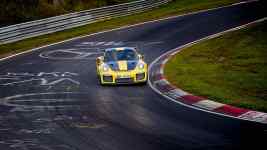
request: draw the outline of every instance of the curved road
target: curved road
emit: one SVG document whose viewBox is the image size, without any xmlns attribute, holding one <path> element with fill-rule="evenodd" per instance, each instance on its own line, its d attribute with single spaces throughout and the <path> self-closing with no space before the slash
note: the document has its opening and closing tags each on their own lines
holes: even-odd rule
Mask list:
<svg viewBox="0 0 267 150">
<path fill-rule="evenodd" d="M 233 149 L 250 148 L 256 149 L 263 146 L 267 136 L 266 125 L 219 116 L 191 109 L 171 102 L 153 92 L 148 85 L 138 86 L 100 86 L 97 81 L 95 67 L 95 58 L 105 47 L 126 46 L 136 46 L 140 48 L 141 53 L 145 54 L 146 61 L 150 63 L 161 54 L 171 49 L 206 36 L 247 23 L 265 17 L 263 1 L 260 1 L 189 15 L 117 30 L 86 37 L 44 48 L 0 62 L 0 150 L 7 150 L 166 150 L 189 149 Z"/>
</svg>

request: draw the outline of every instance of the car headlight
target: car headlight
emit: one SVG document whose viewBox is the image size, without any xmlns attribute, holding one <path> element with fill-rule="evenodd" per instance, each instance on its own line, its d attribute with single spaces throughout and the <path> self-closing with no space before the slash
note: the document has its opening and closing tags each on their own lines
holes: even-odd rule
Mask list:
<svg viewBox="0 0 267 150">
<path fill-rule="evenodd" d="M 109 70 L 109 66 L 105 65 L 103 65 L 102 68 L 103 71 L 106 72 Z"/>
<path fill-rule="evenodd" d="M 144 69 L 145 66 L 144 63 L 139 63 L 138 66 L 139 69 Z"/>
</svg>

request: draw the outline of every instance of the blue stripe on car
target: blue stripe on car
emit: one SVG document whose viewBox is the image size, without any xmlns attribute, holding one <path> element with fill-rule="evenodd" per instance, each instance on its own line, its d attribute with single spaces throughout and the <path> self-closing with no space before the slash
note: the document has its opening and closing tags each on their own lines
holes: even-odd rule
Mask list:
<svg viewBox="0 0 267 150">
<path fill-rule="evenodd" d="M 112 61 L 107 63 L 112 70 L 114 71 L 118 71 L 119 70 L 119 66 L 117 62 L 116 61 Z"/>
<path fill-rule="evenodd" d="M 128 70 L 134 70 L 136 67 L 138 63 L 139 62 L 135 60 L 133 61 L 127 61 L 127 66 Z M 112 61 L 107 63 L 112 70 L 115 71 L 119 71 L 119 66 L 117 61 Z"/>
<path fill-rule="evenodd" d="M 138 61 L 127 61 L 127 64 L 128 70 L 134 70 L 136 68 L 137 62 Z"/>
</svg>

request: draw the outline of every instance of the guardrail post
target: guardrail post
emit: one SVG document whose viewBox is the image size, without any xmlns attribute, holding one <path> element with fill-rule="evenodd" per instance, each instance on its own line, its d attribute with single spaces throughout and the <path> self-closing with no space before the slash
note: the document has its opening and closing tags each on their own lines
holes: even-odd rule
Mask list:
<svg viewBox="0 0 267 150">
<path fill-rule="evenodd" d="M 128 15 L 140 12 L 142 12 L 166 3 L 173 0 L 141 0 L 112 6 L 108 6 L 94 9 L 77 12 L 58 16 L 24 23 L 18 24 L 0 28 L 0 45 L 4 44 L 18 41 L 29 38 L 47 34 L 84 25 L 92 23 L 97 21 Z"/>
</svg>

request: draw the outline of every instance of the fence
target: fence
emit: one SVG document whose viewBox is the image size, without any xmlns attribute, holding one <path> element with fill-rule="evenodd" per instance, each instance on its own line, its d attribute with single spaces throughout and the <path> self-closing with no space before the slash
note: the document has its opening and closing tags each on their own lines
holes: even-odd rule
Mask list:
<svg viewBox="0 0 267 150">
<path fill-rule="evenodd" d="M 159 6 L 169 2 L 172 0 L 140 0 L 132 2 L 116 5 L 87 10 L 68 14 L 53 17 L 34 21 L 18 24 L 0 28 L 0 44 L 4 44 L 13 42 L 29 38 L 64 30 L 84 25 L 103 20 L 118 17 L 124 16 L 145 11 Z"/>
</svg>

